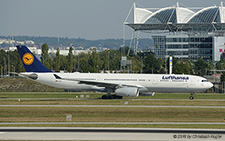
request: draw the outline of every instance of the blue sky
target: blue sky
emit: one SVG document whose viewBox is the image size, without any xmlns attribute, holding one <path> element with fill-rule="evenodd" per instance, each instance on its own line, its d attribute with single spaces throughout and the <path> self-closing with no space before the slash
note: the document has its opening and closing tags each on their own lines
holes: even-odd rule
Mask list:
<svg viewBox="0 0 225 141">
<path fill-rule="evenodd" d="M 0 0 L 0 14 L 1 18 L 0 23 L 0 35 L 8 36 L 12 33 L 10 33 L 12 30 L 14 35 L 43 36 L 58 37 L 56 36 L 74 38 L 97 39 L 123 38 L 123 23 L 134 1 L 134 0 Z M 135 0 L 136 3 L 145 7 L 155 7 L 160 8 L 175 5 L 178 0 Z M 186 6 L 193 7 L 203 7 L 215 5 L 219 5 L 221 0 L 179 0 L 179 2 Z M 132 30 L 126 26 L 127 38 Z"/>
</svg>

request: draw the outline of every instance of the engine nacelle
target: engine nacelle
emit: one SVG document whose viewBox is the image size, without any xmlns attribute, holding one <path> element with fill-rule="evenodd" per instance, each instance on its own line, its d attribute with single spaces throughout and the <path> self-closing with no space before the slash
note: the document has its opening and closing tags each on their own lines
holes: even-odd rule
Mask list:
<svg viewBox="0 0 225 141">
<path fill-rule="evenodd" d="M 132 87 L 123 87 L 125 88 L 120 88 L 115 90 L 116 95 L 127 97 L 138 97 L 139 96 L 139 92 L 138 88 Z"/>
<path fill-rule="evenodd" d="M 154 96 L 155 92 L 142 92 L 141 91 L 140 96 Z"/>
</svg>

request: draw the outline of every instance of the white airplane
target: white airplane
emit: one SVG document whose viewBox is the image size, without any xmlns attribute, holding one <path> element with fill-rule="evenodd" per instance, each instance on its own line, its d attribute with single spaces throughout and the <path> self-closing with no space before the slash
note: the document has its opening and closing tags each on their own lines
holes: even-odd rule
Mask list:
<svg viewBox="0 0 225 141">
<path fill-rule="evenodd" d="M 197 76 L 192 75 L 174 74 L 168 75 L 170 74 L 123 74 L 99 73 L 81 73 L 77 72 L 73 73 L 60 73 L 51 71 L 46 68 L 34 55 L 26 46 L 17 46 L 18 51 L 26 71 L 25 73 L 19 73 L 20 76 L 31 79 L 40 83 L 59 88 L 64 89 L 75 91 L 94 91 L 107 92 L 107 95 L 102 96 L 103 99 L 107 99 L 129 97 L 137 97 L 140 95 L 150 96 L 154 96 L 154 92 L 169 93 L 191 93 L 190 99 L 193 100 L 194 98 L 193 96 L 195 92 L 203 91 L 210 88 L 214 85 L 209 82 L 205 78 Z M 115 95 L 111 95 L 111 93 L 115 93 Z"/>
</svg>

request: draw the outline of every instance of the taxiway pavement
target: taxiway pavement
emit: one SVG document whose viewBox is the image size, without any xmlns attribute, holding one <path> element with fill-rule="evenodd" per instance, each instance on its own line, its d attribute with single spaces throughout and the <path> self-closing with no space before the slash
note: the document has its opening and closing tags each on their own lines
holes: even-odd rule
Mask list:
<svg viewBox="0 0 225 141">
<path fill-rule="evenodd" d="M 211 129 L 181 129 L 159 128 L 74 128 L 70 128 L 66 127 L 62 128 L 48 127 L 49 128 L 41 127 L 4 127 L 0 127 L 0 140 L 112 140 L 116 141 L 119 140 L 140 141 L 144 141 L 149 140 L 147 141 L 155 140 L 153 141 L 161 140 L 165 141 L 184 140 L 211 140 L 209 141 L 216 140 L 225 140 L 225 130 Z"/>
</svg>

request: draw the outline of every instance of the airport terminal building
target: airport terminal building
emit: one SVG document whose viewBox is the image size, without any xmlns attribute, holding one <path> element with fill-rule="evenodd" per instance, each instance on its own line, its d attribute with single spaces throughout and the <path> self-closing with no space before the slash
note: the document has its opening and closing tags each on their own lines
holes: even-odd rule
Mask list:
<svg viewBox="0 0 225 141">
<path fill-rule="evenodd" d="M 214 62 L 218 62 L 225 52 L 225 7 L 223 6 L 223 2 L 218 6 L 213 6 L 202 8 L 197 8 L 193 7 L 191 8 L 181 7 L 178 2 L 175 6 L 157 9 L 157 8 L 138 8 L 134 2 L 133 7 L 133 22 L 126 22 L 123 24 L 130 26 L 135 32 L 139 31 L 146 32 L 150 33 L 152 37 L 154 45 L 154 53 L 156 57 L 162 58 L 166 58 L 171 55 L 175 56 L 177 58 L 184 58 L 195 61 L 198 59 L 202 58 L 206 61 L 210 59 Z M 134 48 L 136 51 L 138 46 L 138 41 Z M 138 40 L 136 36 L 134 39 Z"/>
</svg>

